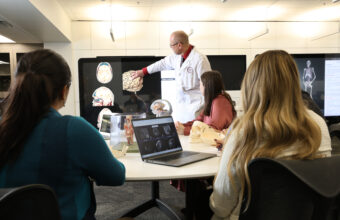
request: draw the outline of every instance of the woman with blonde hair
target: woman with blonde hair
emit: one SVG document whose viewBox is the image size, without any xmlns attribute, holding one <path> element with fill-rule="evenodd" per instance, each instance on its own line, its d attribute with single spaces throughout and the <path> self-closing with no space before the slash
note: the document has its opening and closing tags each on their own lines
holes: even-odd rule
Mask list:
<svg viewBox="0 0 340 220">
<path fill-rule="evenodd" d="M 280 50 L 272 50 L 259 55 L 250 65 L 246 72 L 241 86 L 244 114 L 235 120 L 232 125 L 232 129 L 224 146 L 219 170 L 215 179 L 213 192 L 210 198 L 210 206 L 214 213 L 213 219 L 238 219 L 241 204 L 246 186 L 248 195 L 248 203 L 250 199 L 251 188 L 247 169 L 247 165 L 252 159 L 260 157 L 292 159 L 302 160 L 330 156 L 331 152 L 330 138 L 327 127 L 323 119 L 315 113 L 305 107 L 301 96 L 298 69 L 293 59 L 287 52 Z"/>
</svg>

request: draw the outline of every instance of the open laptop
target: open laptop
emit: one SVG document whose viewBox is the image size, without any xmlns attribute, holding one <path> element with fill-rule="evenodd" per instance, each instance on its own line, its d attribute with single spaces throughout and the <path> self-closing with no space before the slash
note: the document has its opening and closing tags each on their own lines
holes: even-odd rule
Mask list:
<svg viewBox="0 0 340 220">
<path fill-rule="evenodd" d="M 176 167 L 217 156 L 215 154 L 205 153 L 189 151 L 183 151 L 175 126 L 173 120 L 171 116 L 162 117 L 141 119 L 136 119 L 132 120 L 132 124 L 141 156 L 143 161 L 150 163 L 160 164 L 170 166 L 174 166 Z"/>
</svg>

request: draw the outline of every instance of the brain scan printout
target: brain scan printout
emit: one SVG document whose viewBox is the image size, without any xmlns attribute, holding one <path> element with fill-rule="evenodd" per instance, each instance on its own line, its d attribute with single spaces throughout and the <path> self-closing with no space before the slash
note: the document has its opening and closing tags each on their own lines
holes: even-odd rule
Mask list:
<svg viewBox="0 0 340 220">
<path fill-rule="evenodd" d="M 132 77 L 132 73 L 133 75 L 134 71 L 126 71 L 128 72 L 124 72 L 122 76 L 123 84 L 123 90 L 124 90 L 132 92 L 136 92 L 141 90 L 143 86 L 143 79 L 142 77 L 138 77 L 134 79 Z"/>
<path fill-rule="evenodd" d="M 113 76 L 111 65 L 107 62 L 100 62 L 97 67 L 96 77 L 99 82 L 104 84 L 108 83 L 112 80 Z"/>
<path fill-rule="evenodd" d="M 114 100 L 114 95 L 110 89 L 106 87 L 103 86 L 98 88 L 93 92 L 92 96 L 93 98 L 92 105 L 95 106 L 113 106 Z"/>
</svg>

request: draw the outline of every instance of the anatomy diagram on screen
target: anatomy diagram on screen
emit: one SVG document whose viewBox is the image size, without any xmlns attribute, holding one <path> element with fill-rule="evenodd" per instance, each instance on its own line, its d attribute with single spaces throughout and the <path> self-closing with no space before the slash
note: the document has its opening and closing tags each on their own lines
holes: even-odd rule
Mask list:
<svg viewBox="0 0 340 220">
<path fill-rule="evenodd" d="M 132 121 L 132 115 L 127 115 L 125 119 L 124 127 L 126 139 L 127 139 L 127 144 L 129 145 L 133 144 L 133 139 L 134 131 L 133 129 L 131 119 Z"/>
<path fill-rule="evenodd" d="M 114 96 L 112 92 L 109 88 L 103 86 L 98 88 L 93 92 L 92 96 L 93 100 L 92 102 L 93 106 L 113 106 L 114 100 Z"/>
<path fill-rule="evenodd" d="M 113 76 L 111 65 L 107 62 L 100 62 L 97 67 L 96 75 L 97 79 L 99 82 L 104 84 L 108 83 L 112 80 Z"/>
<path fill-rule="evenodd" d="M 312 99 L 312 89 L 313 85 L 312 85 L 316 77 L 313 66 L 312 68 L 311 66 L 311 62 L 312 61 L 308 60 L 306 62 L 307 67 L 304 68 L 303 78 L 304 90 L 309 94 Z"/>
</svg>

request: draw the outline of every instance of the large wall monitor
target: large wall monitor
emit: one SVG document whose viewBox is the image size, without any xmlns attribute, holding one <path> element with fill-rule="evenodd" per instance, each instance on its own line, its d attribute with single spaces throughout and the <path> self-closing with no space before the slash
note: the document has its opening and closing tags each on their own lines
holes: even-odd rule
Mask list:
<svg viewBox="0 0 340 220">
<path fill-rule="evenodd" d="M 79 86 L 80 114 L 93 125 L 97 127 L 97 122 L 101 115 L 102 114 L 111 112 L 126 113 L 149 113 L 149 107 L 152 101 L 160 98 L 161 94 L 160 78 L 160 74 L 156 74 L 150 75 L 144 78 L 143 88 L 135 94 L 134 92 L 123 91 L 122 80 L 122 74 L 127 71 L 132 70 L 136 70 L 148 65 L 160 59 L 156 57 L 144 56 L 146 57 L 108 57 L 86 58 L 82 58 L 78 61 L 79 71 Z"/>
<path fill-rule="evenodd" d="M 143 88 L 135 94 L 135 93 L 122 90 L 122 74 L 127 71 L 141 69 L 164 57 L 146 56 L 131 57 L 125 56 L 123 57 L 110 57 L 82 58 L 78 61 L 79 73 L 79 89 L 80 111 L 81 116 L 88 120 L 92 125 L 97 126 L 97 122 L 101 115 L 109 112 L 130 113 L 142 113 L 151 114 L 150 105 L 154 100 L 162 98 L 171 99 L 175 97 L 167 97 L 162 94 L 175 94 L 173 91 L 174 81 L 174 77 L 171 71 L 158 74 L 157 73 L 144 77 Z M 212 69 L 220 71 L 223 77 L 226 90 L 239 90 L 242 79 L 246 69 L 246 55 L 222 55 L 220 56 L 208 56 Z"/>
<path fill-rule="evenodd" d="M 217 70 L 222 73 L 225 89 L 228 90 L 240 90 L 242 80 L 246 71 L 246 55 L 209 55 L 208 58 L 210 62 L 212 70 Z"/>
<path fill-rule="evenodd" d="M 309 93 L 312 98 L 318 105 L 323 113 L 325 117 L 329 117 L 340 116 L 340 54 L 292 54 L 297 64 L 300 73 L 300 77 L 301 89 Z"/>
</svg>

